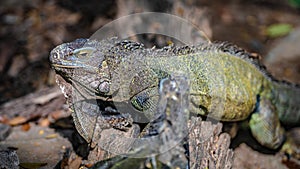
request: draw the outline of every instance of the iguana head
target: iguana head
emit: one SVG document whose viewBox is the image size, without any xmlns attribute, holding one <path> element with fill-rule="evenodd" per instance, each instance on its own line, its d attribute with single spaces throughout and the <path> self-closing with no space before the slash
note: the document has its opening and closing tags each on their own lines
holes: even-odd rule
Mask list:
<svg viewBox="0 0 300 169">
<path fill-rule="evenodd" d="M 58 46 L 51 51 L 49 59 L 51 65 L 62 78 L 59 78 L 59 84 L 63 90 L 71 84 L 70 88 L 74 89 L 75 93 L 71 93 L 69 89 L 65 94 L 74 103 L 84 100 L 90 100 L 99 99 L 115 106 L 121 112 L 129 112 L 134 113 L 137 111 L 144 111 L 146 107 L 148 110 L 151 104 L 149 100 L 150 93 L 154 95 L 158 100 L 158 94 L 151 90 L 153 88 L 148 88 L 149 84 L 157 82 L 156 76 L 148 74 L 150 70 L 149 70 L 144 67 L 144 61 L 141 59 L 144 57 L 146 50 L 138 50 L 143 48 L 143 44 L 126 40 L 118 40 L 117 37 L 100 41 L 87 39 L 78 39 L 72 42 L 63 44 Z M 145 119 L 149 121 L 144 115 L 135 115 L 140 122 Z M 89 107 L 78 107 L 78 109 L 85 109 Z M 132 103 L 133 107 L 126 103 Z"/>
<path fill-rule="evenodd" d="M 58 46 L 51 51 L 49 59 L 52 67 L 55 69 L 56 73 L 63 77 L 66 82 L 71 83 L 76 86 L 81 89 L 81 92 L 90 93 L 98 95 L 106 95 L 110 94 L 110 72 L 108 66 L 106 62 L 105 55 L 106 51 L 113 46 L 113 43 L 103 42 L 99 42 L 95 40 L 83 39 L 78 39 L 74 41 L 69 43 L 65 43 Z"/>
<path fill-rule="evenodd" d="M 119 89 L 123 82 L 118 80 L 124 77 L 125 74 L 130 74 L 131 66 L 136 66 L 138 70 L 138 66 L 137 63 L 142 61 L 131 56 L 133 52 L 143 48 L 143 44 L 126 40 L 122 40 L 115 38 L 111 38 L 100 41 L 87 39 L 78 39 L 72 42 L 63 44 L 58 46 L 51 51 L 49 59 L 52 67 L 55 69 L 56 73 L 63 77 L 67 82 L 77 86 L 90 94 L 106 97 L 114 95 Z"/>
</svg>

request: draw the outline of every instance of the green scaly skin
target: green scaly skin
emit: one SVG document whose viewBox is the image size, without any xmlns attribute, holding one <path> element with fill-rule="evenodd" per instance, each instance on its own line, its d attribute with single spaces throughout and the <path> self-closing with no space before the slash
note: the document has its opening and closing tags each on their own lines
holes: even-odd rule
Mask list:
<svg viewBox="0 0 300 169">
<path fill-rule="evenodd" d="M 101 41 L 82 39 L 60 45 L 51 51 L 50 58 L 51 64 L 59 75 L 72 84 L 83 87 L 81 92 L 87 96 L 92 95 L 103 101 L 125 102 L 131 104 L 134 110 L 143 114 L 152 121 L 156 116 L 156 107 L 159 95 L 158 90 L 160 80 L 174 74 L 184 75 L 189 78 L 190 88 L 190 103 L 189 108 L 190 112 L 208 116 L 224 121 L 239 121 L 244 120 L 250 116 L 250 130 L 259 143 L 269 148 L 275 149 L 282 145 L 284 138 L 284 131 L 280 124 L 299 125 L 300 121 L 300 87 L 277 81 L 269 75 L 256 57 L 237 47 L 226 43 L 208 43 L 195 46 L 175 47 L 166 47 L 162 49 L 146 49 L 139 42 L 123 41 L 113 38 Z M 82 131 L 81 134 L 87 141 L 91 140 L 90 136 Z M 77 129 L 88 127 L 83 124 L 76 124 Z"/>
</svg>

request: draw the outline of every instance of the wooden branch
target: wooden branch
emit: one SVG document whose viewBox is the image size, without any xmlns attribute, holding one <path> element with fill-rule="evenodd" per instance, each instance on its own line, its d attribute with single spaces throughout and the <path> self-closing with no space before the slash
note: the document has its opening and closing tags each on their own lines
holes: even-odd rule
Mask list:
<svg viewBox="0 0 300 169">
<path fill-rule="evenodd" d="M 226 133 L 221 133 L 222 127 L 222 123 L 213 124 L 207 121 L 203 121 L 198 117 L 192 117 L 189 127 L 190 128 L 189 139 L 190 163 L 190 168 L 193 169 L 207 168 L 212 169 L 227 169 L 232 168 L 233 162 L 233 150 L 229 149 L 230 141 L 230 136 Z"/>
</svg>

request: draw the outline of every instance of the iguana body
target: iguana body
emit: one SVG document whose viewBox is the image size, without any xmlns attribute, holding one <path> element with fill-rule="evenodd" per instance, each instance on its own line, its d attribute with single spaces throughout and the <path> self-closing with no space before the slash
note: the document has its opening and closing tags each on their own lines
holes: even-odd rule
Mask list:
<svg viewBox="0 0 300 169">
<path fill-rule="evenodd" d="M 58 74 L 68 81 L 82 88 L 81 94 L 87 98 L 91 96 L 100 100 L 131 104 L 133 108 L 126 111 L 135 111 L 145 115 L 150 120 L 156 119 L 156 107 L 158 99 L 159 81 L 174 74 L 182 74 L 189 78 L 190 88 L 190 103 L 189 108 L 191 112 L 212 117 L 224 121 L 238 121 L 243 120 L 251 116 L 250 127 L 253 134 L 260 143 L 270 148 L 276 148 L 280 146 L 284 139 L 283 129 L 280 125 L 280 121 L 286 124 L 300 124 L 300 89 L 296 86 L 274 80 L 265 70 L 256 57 L 235 46 L 224 43 L 209 43 L 191 47 L 187 46 L 178 48 L 174 47 L 166 47 L 162 49 L 145 49 L 142 44 L 129 41 L 122 41 L 114 38 L 100 41 L 81 39 L 58 46 L 51 52 L 50 59 L 52 65 Z M 82 123 L 75 120 L 76 126 L 86 140 L 90 142 L 92 135 L 81 129 L 88 128 L 88 124 Z M 88 109 L 80 113 L 89 114 Z"/>
</svg>

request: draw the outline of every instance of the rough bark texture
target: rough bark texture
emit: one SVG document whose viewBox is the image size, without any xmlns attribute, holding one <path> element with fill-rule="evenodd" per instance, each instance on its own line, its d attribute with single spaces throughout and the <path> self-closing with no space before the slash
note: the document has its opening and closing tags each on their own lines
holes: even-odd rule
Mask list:
<svg viewBox="0 0 300 169">
<path fill-rule="evenodd" d="M 189 142 L 190 160 L 190 167 L 193 169 L 207 168 L 212 169 L 227 169 L 232 168 L 233 161 L 233 157 L 234 153 L 229 147 L 230 143 L 230 136 L 226 133 L 221 133 L 222 127 L 222 123 L 212 124 L 211 122 L 203 121 L 199 118 L 193 117 L 190 124 Z"/>
</svg>

